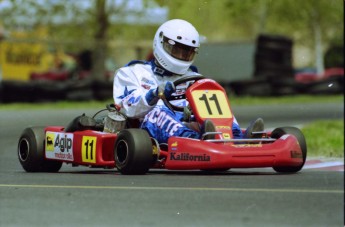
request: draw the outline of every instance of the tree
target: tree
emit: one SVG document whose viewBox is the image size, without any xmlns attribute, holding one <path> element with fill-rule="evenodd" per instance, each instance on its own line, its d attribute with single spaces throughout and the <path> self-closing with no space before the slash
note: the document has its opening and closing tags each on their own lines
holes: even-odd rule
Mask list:
<svg viewBox="0 0 345 227">
<path fill-rule="evenodd" d="M 296 43 L 301 43 L 315 50 L 315 66 L 319 75 L 323 74 L 324 68 L 323 58 L 326 47 L 334 39 L 344 40 L 344 24 L 343 20 L 344 12 L 343 2 L 339 0 L 305 0 L 301 1 L 295 0 L 281 0 L 277 1 L 267 0 L 247 0 L 243 1 L 231 0 L 227 0 L 226 5 L 229 13 L 227 18 L 233 21 L 232 26 L 234 30 L 242 30 L 244 34 L 255 36 L 260 33 L 264 33 L 284 35 L 294 39 Z"/>
<path fill-rule="evenodd" d="M 343 17 L 344 14 L 342 1 L 336 0 L 317 0 L 297 1 L 285 0 L 283 1 L 273 1 L 268 6 L 270 23 L 267 24 L 267 30 L 270 32 L 281 32 L 287 34 L 291 34 L 298 42 L 302 42 L 311 47 L 314 46 L 315 56 L 315 66 L 319 75 L 323 74 L 324 68 L 323 56 L 327 45 L 336 37 L 342 37 L 343 41 L 344 26 Z"/>
<path fill-rule="evenodd" d="M 91 74 L 93 79 L 100 81 L 104 80 L 105 70 L 104 64 L 106 59 L 107 53 L 106 55 L 107 49 L 107 32 L 109 28 L 109 19 L 108 12 L 106 12 L 106 0 L 96 0 L 95 3 L 95 20 L 96 22 L 94 40 L 94 48 L 92 54 L 93 63 L 92 70 Z"/>
<path fill-rule="evenodd" d="M 157 20 L 157 24 L 143 24 L 143 20 L 138 17 L 129 24 L 122 21 L 114 24 L 114 20 L 125 18 L 130 14 L 143 15 L 143 10 L 153 8 L 156 1 L 160 6 L 169 8 L 169 19 L 178 18 L 190 21 L 209 42 L 220 41 L 225 42 L 243 40 L 253 40 L 259 33 L 264 33 L 284 35 L 293 38 L 296 43 L 305 45 L 315 50 L 315 65 L 321 74 L 323 68 L 322 53 L 334 38 L 339 37 L 342 45 L 344 37 L 343 16 L 343 1 L 337 0 L 241 0 L 219 0 L 215 1 L 195 0 L 105 0 L 73 1 L 63 0 L 59 1 L 47 0 L 0 0 L 0 21 L 7 28 L 16 28 L 21 27 L 26 29 L 41 25 L 49 27 L 49 42 L 56 41 L 63 44 L 69 51 L 80 47 L 94 49 L 95 68 L 93 74 L 96 79 L 102 79 L 102 62 L 107 53 L 107 42 L 112 39 L 131 41 L 134 45 L 143 40 L 152 40 L 154 33 L 162 21 Z M 139 10 L 131 10 L 136 3 L 142 5 Z M 2 9 L 1 5 L 7 5 Z"/>
</svg>

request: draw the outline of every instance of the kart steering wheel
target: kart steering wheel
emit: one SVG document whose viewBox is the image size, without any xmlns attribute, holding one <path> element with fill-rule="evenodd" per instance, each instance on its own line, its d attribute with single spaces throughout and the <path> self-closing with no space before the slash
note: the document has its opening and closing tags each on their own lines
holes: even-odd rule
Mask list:
<svg viewBox="0 0 345 227">
<path fill-rule="evenodd" d="M 176 95 L 168 97 L 170 98 L 162 97 L 161 98 L 167 106 L 171 109 L 175 111 L 183 111 L 184 107 L 176 106 L 170 103 L 170 101 L 175 100 L 185 99 L 186 97 L 185 93 L 180 95 Z M 205 77 L 201 75 L 191 75 L 193 76 L 188 76 L 175 80 L 173 83 L 175 87 L 175 88 L 179 85 L 184 83 L 188 81 L 195 81 L 192 83 L 194 83 L 199 80 L 204 79 L 205 79 Z"/>
</svg>

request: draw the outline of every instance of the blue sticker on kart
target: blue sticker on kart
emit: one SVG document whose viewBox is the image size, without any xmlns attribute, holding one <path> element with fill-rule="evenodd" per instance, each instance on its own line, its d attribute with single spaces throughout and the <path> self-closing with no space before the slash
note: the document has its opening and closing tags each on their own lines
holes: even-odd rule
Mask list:
<svg viewBox="0 0 345 227">
<path fill-rule="evenodd" d="M 46 158 L 51 159 L 61 160 L 72 161 L 74 160 L 73 155 L 73 134 L 71 133 L 67 133 L 53 132 L 47 131 L 46 133 L 45 148 L 45 154 Z"/>
</svg>

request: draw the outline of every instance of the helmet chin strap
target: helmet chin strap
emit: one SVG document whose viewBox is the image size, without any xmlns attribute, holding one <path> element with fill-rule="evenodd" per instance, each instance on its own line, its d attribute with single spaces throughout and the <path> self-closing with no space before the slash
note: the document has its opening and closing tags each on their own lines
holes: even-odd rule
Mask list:
<svg viewBox="0 0 345 227">
<path fill-rule="evenodd" d="M 169 76 L 178 75 L 174 73 L 167 70 L 162 67 L 156 59 L 154 59 L 150 61 L 151 66 L 152 70 L 154 73 L 155 74 L 161 76 Z"/>
</svg>

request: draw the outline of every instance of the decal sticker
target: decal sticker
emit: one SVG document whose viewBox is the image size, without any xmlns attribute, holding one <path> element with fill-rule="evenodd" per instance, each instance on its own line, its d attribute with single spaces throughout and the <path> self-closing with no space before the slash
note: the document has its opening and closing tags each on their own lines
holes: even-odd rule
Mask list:
<svg viewBox="0 0 345 227">
<path fill-rule="evenodd" d="M 48 133 L 47 131 L 46 136 L 46 149 L 44 150 L 49 151 L 54 151 L 54 140 L 55 136 L 54 133 Z"/>
<path fill-rule="evenodd" d="M 192 155 L 188 153 L 180 153 L 176 154 L 176 152 L 171 152 L 170 155 L 170 160 L 179 161 L 191 161 L 195 162 L 196 161 L 207 162 L 211 161 L 211 157 L 210 156 L 205 154 L 197 155 Z"/>
<path fill-rule="evenodd" d="M 117 97 L 117 98 L 122 99 L 123 99 L 129 95 L 134 91 L 135 91 L 135 89 L 129 90 L 128 89 L 126 85 L 125 88 L 123 95 Z"/>
<path fill-rule="evenodd" d="M 91 136 L 83 136 L 82 141 L 82 150 L 81 148 L 82 154 L 82 160 L 83 162 L 96 163 L 96 147 L 97 137 Z"/>
<path fill-rule="evenodd" d="M 165 71 L 164 70 L 157 67 L 155 67 L 153 71 L 155 72 L 153 73 L 163 74 Z"/>
<path fill-rule="evenodd" d="M 142 97 L 137 95 L 139 94 L 132 94 L 128 96 L 127 96 L 123 99 L 123 103 L 125 103 L 129 106 L 130 106 L 139 102 L 141 98 Z"/>
<path fill-rule="evenodd" d="M 163 131 L 163 130 L 171 136 L 175 135 L 174 134 L 178 129 L 183 127 L 183 126 L 180 122 L 176 120 L 166 112 L 164 111 L 160 108 L 155 108 L 145 116 L 144 122 L 149 122 L 157 125 L 159 129 Z"/>
<path fill-rule="evenodd" d="M 152 80 L 146 79 L 148 78 L 143 77 L 141 81 L 142 83 L 147 84 L 154 86 L 155 84 L 156 83 Z"/>
<path fill-rule="evenodd" d="M 224 139 L 230 139 L 230 134 L 228 133 L 224 133 L 222 134 Z"/>
<path fill-rule="evenodd" d="M 51 159 L 56 159 L 60 160 L 73 161 L 73 133 L 71 133 L 51 132 L 47 131 L 46 133 L 45 140 L 45 154 L 46 158 Z"/>
<path fill-rule="evenodd" d="M 178 149 L 177 150 L 178 145 L 178 142 L 176 141 L 172 143 L 171 146 L 171 150 L 173 151 L 177 151 Z"/>
<path fill-rule="evenodd" d="M 230 110 L 230 108 L 227 101 L 227 98 L 223 92 L 219 90 L 196 90 L 191 93 L 196 104 L 197 110 L 201 117 L 204 118 L 232 118 L 232 114 Z"/>
<path fill-rule="evenodd" d="M 286 134 L 282 135 L 279 139 L 286 140 L 287 137 L 288 139 L 289 135 L 290 134 Z"/>
<path fill-rule="evenodd" d="M 151 87 L 148 85 L 144 84 L 141 85 L 144 89 L 149 90 Z"/>
<path fill-rule="evenodd" d="M 302 152 L 298 151 L 291 150 L 290 153 L 291 151 L 291 158 L 303 158 Z"/>
<path fill-rule="evenodd" d="M 216 126 L 216 129 L 225 129 L 230 130 L 231 129 L 230 126 Z"/>
<path fill-rule="evenodd" d="M 206 82 L 210 82 L 215 83 L 215 81 L 211 79 L 209 79 L 205 78 L 207 79 L 202 79 L 197 81 L 197 83 L 201 84 Z"/>
</svg>

